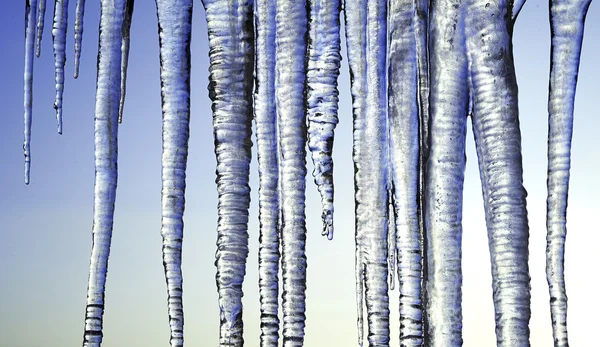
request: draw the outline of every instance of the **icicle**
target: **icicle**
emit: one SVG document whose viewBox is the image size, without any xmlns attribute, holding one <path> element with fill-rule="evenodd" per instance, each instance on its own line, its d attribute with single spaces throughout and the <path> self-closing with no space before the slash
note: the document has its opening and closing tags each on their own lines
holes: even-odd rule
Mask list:
<svg viewBox="0 0 600 347">
<path fill-rule="evenodd" d="M 33 99 L 32 95 L 33 85 L 33 62 L 35 35 L 35 20 L 37 12 L 37 0 L 27 0 L 25 4 L 25 57 L 24 80 L 24 143 L 23 145 L 25 161 L 25 171 L 24 176 L 25 184 L 29 184 L 30 178 L 30 164 L 31 160 L 30 151 L 32 112 L 32 107 Z"/>
<path fill-rule="evenodd" d="M 256 123 L 256 137 L 258 156 L 259 180 L 259 222 L 260 226 L 259 253 L 259 282 L 261 334 L 260 339 L 261 347 L 277 346 L 279 339 L 278 295 L 279 288 L 278 277 L 280 253 L 279 248 L 279 205 L 278 186 L 279 182 L 275 98 L 275 39 L 276 31 L 275 18 L 276 12 L 275 1 L 269 0 L 256 0 L 255 5 L 255 22 L 256 44 L 254 111 L 254 115 Z"/>
<path fill-rule="evenodd" d="M 526 192 L 522 184 L 522 171 L 521 142 L 518 117 L 517 87 L 514 69 L 511 44 L 512 20 L 507 20 L 504 15 L 511 7 L 504 1 L 468 0 L 466 12 L 467 48 L 472 85 L 474 129 L 478 151 L 486 212 L 486 217 L 491 255 L 497 342 L 498 346 L 529 346 L 530 292 L 528 262 L 528 228 L 526 204 Z"/>
<path fill-rule="evenodd" d="M 183 236 L 183 216 L 185 205 L 186 168 L 187 164 L 190 110 L 190 52 L 193 0 L 156 0 L 159 31 L 161 74 L 161 87 L 163 122 L 162 183 L 162 217 L 163 261 L 167 285 L 169 322 L 171 331 L 170 346 L 183 346 L 183 328 L 184 322 L 182 297 L 183 283 L 181 264 L 181 255 Z M 123 43 L 130 24 L 133 0 L 127 0 L 123 27 Z M 128 53 L 121 46 L 122 55 Z M 127 58 L 121 56 L 121 63 Z M 121 81 L 125 80 L 121 75 Z"/>
<path fill-rule="evenodd" d="M 126 88 L 127 70 L 129 53 L 130 43 L 130 34 L 131 20 L 133 12 L 134 4 L 134 0 L 127 0 L 125 16 L 123 24 L 122 44 L 121 48 L 122 52 L 121 63 L 121 88 L 119 110 L 119 115 L 118 120 L 120 124 L 122 122 L 122 118 L 124 106 L 126 92 Z"/>
<path fill-rule="evenodd" d="M 113 220 L 117 183 L 117 167 L 118 105 L 121 51 L 120 52 L 121 32 L 124 10 L 124 0 L 101 0 L 101 8 L 96 99 L 95 122 L 95 176 L 93 237 L 86 307 L 84 339 L 83 347 L 99 347 L 102 341 L 102 319 L 104 311 L 104 296 Z"/>
<path fill-rule="evenodd" d="M 388 224 L 388 236 L 387 240 L 388 246 L 388 263 L 389 285 L 389 290 L 395 290 L 395 278 L 397 259 L 397 254 L 396 250 L 397 246 L 397 215 L 394 208 L 395 204 L 394 199 L 394 191 L 393 184 L 389 182 L 390 189 L 388 189 L 388 217 L 389 215 Z M 391 181 L 392 174 L 391 170 L 388 170 L 388 176 Z M 388 146 L 388 153 L 392 151 Z M 391 168 L 391 163 L 387 166 Z M 389 128 L 389 122 L 388 124 L 388 130 Z"/>
<path fill-rule="evenodd" d="M 218 232 L 216 260 L 217 272 L 216 278 L 219 296 L 219 304 L 221 312 L 220 346 L 243 346 L 242 295 L 242 288 L 248 251 L 248 238 L 247 227 L 250 198 L 249 175 L 249 166 L 251 158 L 252 82 L 254 59 L 254 44 L 252 18 L 252 1 L 236 0 L 203 0 L 206 13 L 209 37 L 210 76 L 209 93 L 212 101 L 215 149 L 217 159 L 218 221 Z"/>
<path fill-rule="evenodd" d="M 546 266 L 546 274 L 549 287 L 554 345 L 562 347 L 568 346 L 567 321 L 567 298 L 564 279 L 564 256 L 566 232 L 566 219 L 570 164 L 571 143 L 573 124 L 574 103 L 585 19 L 591 0 L 552 0 L 550 4 L 550 18 L 552 37 L 549 105 L 548 161 L 547 233 Z"/>
<path fill-rule="evenodd" d="M 306 121 L 304 92 L 305 88 L 305 58 L 307 50 L 307 30 L 308 22 L 306 1 L 292 0 L 277 0 L 276 23 L 276 106 L 279 128 L 279 143 L 281 154 L 280 164 L 282 225 L 282 261 L 283 291 L 282 298 L 283 320 L 283 346 L 302 346 L 304 338 L 305 316 L 306 264 L 305 246 L 306 236 L 305 213 L 306 139 Z"/>
<path fill-rule="evenodd" d="M 418 64 L 415 31 L 415 6 L 413 0 L 391 0 L 388 21 L 390 34 L 388 104 L 388 115 L 390 123 L 391 162 L 394 191 L 394 214 L 397 219 L 395 227 L 398 271 L 398 280 L 400 284 L 400 346 L 420 346 L 423 342 L 421 290 L 421 263 L 418 206 L 419 165 L 419 145 Z"/>
<path fill-rule="evenodd" d="M 38 19 L 37 26 L 37 36 L 35 52 L 36 55 L 39 59 L 41 52 L 41 44 L 44 26 L 44 22 L 46 9 L 46 0 L 40 0 L 39 3 Z"/>
<path fill-rule="evenodd" d="M 430 72 L 431 90 L 429 102 L 430 107 L 428 136 L 430 143 L 425 178 L 425 217 L 427 274 L 426 287 L 427 330 L 425 336 L 427 346 L 462 346 L 462 311 L 461 307 L 462 293 L 461 249 L 462 227 L 462 199 L 466 159 L 465 154 L 466 121 L 468 101 L 467 73 L 468 69 L 465 44 L 464 19 L 464 4 L 462 0 L 444 0 L 432 3 L 430 27 Z"/>
<path fill-rule="evenodd" d="M 76 5 L 76 17 L 74 27 L 74 38 L 75 42 L 74 47 L 75 54 L 74 61 L 75 66 L 74 69 L 74 78 L 77 79 L 79 75 L 79 71 L 81 51 L 83 32 L 83 21 L 85 6 L 85 0 L 77 0 Z"/>
<path fill-rule="evenodd" d="M 354 139 L 353 158 L 355 165 L 356 250 L 357 282 L 358 305 L 359 345 L 363 343 L 362 291 L 364 287 L 364 297 L 366 304 L 369 330 L 368 339 L 370 345 L 385 346 L 389 345 L 389 304 L 387 279 L 388 275 L 388 248 L 387 244 L 388 230 L 388 133 L 386 121 L 386 50 L 387 38 L 386 29 L 387 1 L 370 1 L 346 0 L 345 5 L 346 30 L 348 58 L 352 77 L 351 90 L 353 99 L 354 119 Z"/>
<path fill-rule="evenodd" d="M 58 133 L 62 135 L 62 105 L 64 86 L 64 69 L 66 57 L 66 38 L 68 14 L 68 0 L 55 0 L 54 15 L 52 32 L 55 70 L 56 92 L 56 97 L 54 105 L 58 126 Z"/>
<path fill-rule="evenodd" d="M 307 78 L 308 143 L 314 165 L 313 177 L 320 193 L 323 209 L 322 218 L 324 227 L 322 233 L 327 236 L 330 241 L 333 237 L 333 163 L 332 156 L 334 129 L 337 123 L 338 101 L 337 78 L 338 80 L 341 59 L 340 48 L 340 0 L 310 0 L 309 43 L 309 50 Z"/>
</svg>

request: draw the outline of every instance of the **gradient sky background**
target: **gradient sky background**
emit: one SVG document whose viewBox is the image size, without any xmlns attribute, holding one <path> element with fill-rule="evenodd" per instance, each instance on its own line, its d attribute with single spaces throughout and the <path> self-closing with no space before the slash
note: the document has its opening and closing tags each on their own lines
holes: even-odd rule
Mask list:
<svg viewBox="0 0 600 347">
<path fill-rule="evenodd" d="M 99 1 L 87 1 L 81 72 L 79 79 L 73 80 L 73 29 L 75 1 L 71 1 L 68 33 L 63 136 L 57 135 L 54 109 L 54 75 L 51 39 L 52 3 L 48 3 L 41 59 L 35 59 L 31 185 L 23 184 L 23 131 L 24 1 L 6 1 L 0 14 L 0 68 L 3 117 L 0 145 L 0 347 L 55 347 L 80 345 L 82 340 L 91 237 L 94 170 L 93 155 L 93 128 L 99 13 Z M 154 1 L 136 1 L 131 32 L 131 48 L 126 105 L 119 138 L 119 179 L 104 321 L 104 346 L 167 346 L 169 337 L 165 282 L 161 257 L 160 216 L 160 195 L 161 121 L 157 24 Z M 593 3 L 588 14 L 577 95 L 567 237 L 566 275 L 569 304 L 569 329 L 572 346 L 590 346 L 597 337 L 597 319 L 600 309 L 596 287 L 600 237 L 598 224 L 600 185 L 596 175 L 600 170 L 600 146 L 597 85 L 600 80 L 600 7 Z M 208 49 L 204 11 L 200 1 L 194 3 L 191 134 L 188 167 L 183 259 L 186 344 L 190 346 L 217 346 L 219 321 L 214 260 L 216 236 L 217 208 L 211 110 L 208 98 Z M 347 61 L 345 51 L 340 82 L 340 123 L 337 128 L 334 151 L 336 192 L 335 237 L 331 242 L 320 236 L 320 202 L 311 176 L 307 177 L 308 272 L 306 346 L 357 346 L 354 268 L 353 166 L 351 160 L 351 107 Z M 514 47 L 519 90 L 525 178 L 530 224 L 530 267 L 532 291 L 531 345 L 552 346 L 548 291 L 545 276 L 545 231 L 547 105 L 550 41 L 547 1 L 528 0 L 515 27 Z M 476 156 L 469 122 L 466 181 L 464 194 L 463 271 L 464 346 L 495 346 L 490 264 Z M 250 227 L 250 253 L 244 290 L 245 346 L 259 346 L 257 171 L 254 157 L 251 178 L 253 190 Z M 391 293 L 392 345 L 398 345 L 398 289 Z"/>
</svg>

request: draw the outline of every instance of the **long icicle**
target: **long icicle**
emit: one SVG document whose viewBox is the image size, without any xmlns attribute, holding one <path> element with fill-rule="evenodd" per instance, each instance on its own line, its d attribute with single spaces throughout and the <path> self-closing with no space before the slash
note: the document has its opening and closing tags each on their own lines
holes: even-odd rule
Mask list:
<svg viewBox="0 0 600 347">
<path fill-rule="evenodd" d="M 323 210 L 322 214 L 323 226 L 322 234 L 327 236 L 330 241 L 333 237 L 333 194 L 334 190 L 333 181 L 333 162 L 332 157 L 334 130 L 338 122 L 338 98 L 337 81 L 339 74 L 341 60 L 340 31 L 340 0 L 310 0 L 309 37 L 308 66 L 306 82 L 307 88 L 308 145 L 311 152 L 314 166 L 313 177 L 320 193 Z"/>
<path fill-rule="evenodd" d="M 546 225 L 547 229 L 546 272 L 550 295 L 550 303 L 554 343 L 556 347 L 568 347 L 567 320 L 567 298 L 564 277 L 564 260 L 569 179 L 571 146 L 575 94 L 584 29 L 585 19 L 591 0 L 552 0 L 550 4 L 550 19 L 552 36 L 551 47 L 551 64 L 548 107 L 549 113 L 548 148 L 547 214 Z"/>
<path fill-rule="evenodd" d="M 528 227 L 525 190 L 522 181 L 521 135 L 519 129 L 517 87 L 513 61 L 511 36 L 513 21 L 510 15 L 506 15 L 511 8 L 505 0 L 496 1 L 468 0 L 466 13 L 467 44 L 473 99 L 473 122 L 481 174 L 492 267 L 494 302 L 496 317 L 497 346 L 529 346 L 530 292 L 530 280 L 528 266 Z"/>
<path fill-rule="evenodd" d="M 128 64 L 130 45 L 130 34 L 131 22 L 134 6 L 134 0 L 127 0 L 126 5 L 126 10 L 123 25 L 122 44 L 121 48 L 122 52 L 121 63 L 121 87 L 119 109 L 119 115 L 118 120 L 120 124 L 122 121 L 123 112 L 125 100 L 126 90 L 127 70 Z"/>
<path fill-rule="evenodd" d="M 252 90 L 253 85 L 254 49 L 252 1 L 238 0 L 203 0 L 206 15 L 209 37 L 210 78 L 209 94 L 212 101 L 215 150 L 217 161 L 218 219 L 218 230 L 216 261 L 217 273 L 216 277 L 219 296 L 220 316 L 220 346 L 243 346 L 242 295 L 242 285 L 244 277 L 248 252 L 248 212 L 250 201 L 249 168 L 251 157 Z"/>
<path fill-rule="evenodd" d="M 421 261 L 418 210 L 418 194 L 419 174 L 418 170 L 419 146 L 418 64 L 416 46 L 416 39 L 414 30 L 415 8 L 413 0 L 390 0 L 388 22 L 390 35 L 388 101 L 388 115 L 390 122 L 390 132 L 392 177 L 394 189 L 394 213 L 396 217 L 396 240 L 397 264 L 400 298 L 400 346 L 421 346 L 423 341 L 421 293 Z"/>
<path fill-rule="evenodd" d="M 37 0 L 26 0 L 25 5 L 25 56 L 24 79 L 24 141 L 23 146 L 25 161 L 25 171 L 24 176 L 25 184 L 29 184 L 30 178 L 30 169 L 31 157 L 30 153 L 31 131 L 32 118 L 33 90 L 33 72 L 34 50 L 36 21 L 37 7 Z"/>
<path fill-rule="evenodd" d="M 427 330 L 425 334 L 425 346 L 462 346 L 462 281 L 461 258 L 462 220 L 462 198 L 466 160 L 465 153 L 466 121 L 468 101 L 468 86 L 465 82 L 468 70 L 465 43 L 464 20 L 464 4 L 462 0 L 440 0 L 432 3 L 430 29 L 430 76 L 431 80 L 429 132 L 430 144 L 425 175 L 425 201 L 424 212 L 425 216 L 427 275 L 426 290 Z"/>
<path fill-rule="evenodd" d="M 74 61 L 74 78 L 77 79 L 79 75 L 80 60 L 82 43 L 83 33 L 83 20 L 85 8 L 85 0 L 77 0 L 76 5 L 76 17 L 74 27 L 74 50 L 75 54 Z"/>
<path fill-rule="evenodd" d="M 100 347 L 102 340 L 102 322 L 105 304 L 104 297 L 111 238 L 112 234 L 117 182 L 117 169 L 118 105 L 121 51 L 120 47 L 124 9 L 124 0 L 101 0 L 100 28 L 95 116 L 95 173 L 93 239 L 87 295 L 83 347 Z"/>
<path fill-rule="evenodd" d="M 184 337 L 183 330 L 184 325 L 183 304 L 183 281 L 181 265 L 181 256 L 183 237 L 183 217 L 185 205 L 186 169 L 187 165 L 190 110 L 190 81 L 191 57 L 190 53 L 193 0 L 156 0 L 159 34 L 161 73 L 161 88 L 163 123 L 162 180 L 162 225 L 161 232 L 163 243 L 163 262 L 167 286 L 170 333 L 170 343 L 172 347 L 183 346 Z M 130 25 L 127 21 L 131 19 L 133 0 L 127 0 L 123 30 L 125 36 L 125 27 Z"/>
<path fill-rule="evenodd" d="M 307 262 L 305 252 L 306 233 L 305 216 L 306 142 L 305 85 L 308 17 L 306 0 L 277 0 L 276 21 L 276 105 L 279 132 L 279 143 L 281 154 L 280 167 L 282 226 L 282 267 L 283 287 L 282 300 L 283 322 L 283 346 L 302 346 L 304 342 L 306 274 Z"/>
<path fill-rule="evenodd" d="M 46 8 L 46 0 L 40 0 L 39 3 L 38 17 L 37 26 L 37 35 L 35 47 L 35 51 L 36 57 L 40 58 L 41 52 L 41 44 L 43 33 L 45 16 Z"/>
<path fill-rule="evenodd" d="M 279 287 L 278 278 L 280 254 L 279 247 L 279 197 L 278 186 L 279 182 L 276 111 L 275 102 L 275 47 L 276 25 L 275 21 L 276 11 L 275 1 L 269 0 L 255 0 L 255 21 L 256 45 L 254 109 L 254 116 L 256 124 L 256 137 L 258 157 L 259 181 L 259 255 L 259 282 L 261 334 L 260 343 L 261 347 L 278 346 L 279 336 L 278 300 Z"/>
<path fill-rule="evenodd" d="M 55 70 L 56 95 L 54 105 L 54 109 L 56 110 L 57 126 L 58 133 L 62 135 L 62 106 L 64 86 L 64 70 L 66 58 L 66 39 L 68 15 L 68 0 L 56 0 L 55 2 L 53 24 L 52 32 Z"/>
</svg>

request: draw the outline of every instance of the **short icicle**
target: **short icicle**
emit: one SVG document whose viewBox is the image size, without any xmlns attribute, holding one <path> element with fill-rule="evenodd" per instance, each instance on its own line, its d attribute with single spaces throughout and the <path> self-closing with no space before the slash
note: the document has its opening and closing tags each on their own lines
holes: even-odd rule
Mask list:
<svg viewBox="0 0 600 347">
<path fill-rule="evenodd" d="M 55 70 L 56 96 L 54 104 L 54 109 L 56 110 L 57 126 L 58 133 L 62 135 L 62 108 L 64 85 L 64 70 L 66 58 L 66 40 L 68 13 L 68 0 L 56 0 L 55 2 L 53 24 L 52 32 Z"/>
<path fill-rule="evenodd" d="M 25 167 L 24 178 L 25 184 L 29 184 L 30 180 L 30 170 L 31 156 L 30 151 L 31 133 L 33 97 L 32 93 L 33 89 L 33 73 L 34 47 L 36 35 L 36 28 L 37 0 L 26 0 L 25 5 L 25 56 L 24 79 L 24 141 L 23 146 L 25 161 Z"/>
<path fill-rule="evenodd" d="M 425 346 L 462 346 L 462 272 L 461 268 L 462 230 L 462 200 L 466 160 L 465 153 L 466 124 L 468 103 L 467 64 L 464 17 L 465 13 L 465 0 L 439 0 L 431 3 L 429 39 L 430 88 L 429 109 L 429 139 L 428 158 L 425 170 L 424 204 L 426 263 L 425 305 L 426 317 Z"/>
<path fill-rule="evenodd" d="M 183 304 L 183 281 L 181 265 L 182 260 L 181 256 L 184 224 L 183 219 L 185 204 L 186 170 L 188 151 L 190 108 L 190 52 L 193 0 L 156 0 L 160 51 L 160 67 L 163 123 L 162 136 L 163 143 L 162 160 L 162 225 L 161 232 L 163 243 L 162 251 L 168 298 L 168 308 L 170 331 L 170 343 L 172 347 L 183 346 L 184 338 L 183 329 L 184 325 Z M 133 0 L 127 0 L 123 29 L 124 34 L 133 4 Z"/>
<path fill-rule="evenodd" d="M 122 44 L 121 48 L 122 52 L 121 63 L 121 87 L 119 109 L 119 115 L 118 119 L 119 123 L 122 123 L 122 119 L 125 99 L 126 91 L 127 70 L 128 64 L 130 45 L 130 30 L 132 17 L 134 6 L 134 0 L 126 0 L 126 9 L 125 16 L 123 24 Z"/>
<path fill-rule="evenodd" d="M 337 81 L 339 74 L 341 60 L 340 31 L 340 0 L 310 0 L 309 31 L 308 69 L 306 78 L 307 90 L 308 143 L 314 165 L 313 176 L 321 195 L 323 228 L 322 234 L 327 236 L 330 241 L 333 237 L 333 194 L 334 190 L 333 181 L 333 161 L 332 157 L 334 130 L 338 122 L 338 98 Z"/>
<path fill-rule="evenodd" d="M 253 15 L 253 2 L 245 0 L 203 0 L 208 28 L 210 68 L 209 95 L 212 101 L 213 120 L 217 169 L 218 212 L 216 265 L 217 269 L 216 280 L 219 297 L 220 317 L 220 329 L 219 346 L 243 346 L 242 289 L 248 252 L 248 212 L 250 201 L 249 170 L 251 155 L 252 92 L 253 88 L 254 46 Z"/>
<path fill-rule="evenodd" d="M 38 20 L 37 23 L 37 34 L 35 47 L 35 51 L 36 57 L 40 58 L 41 52 L 41 44 L 43 33 L 45 17 L 46 7 L 46 0 L 39 0 Z"/>
<path fill-rule="evenodd" d="M 76 5 L 76 15 L 74 27 L 74 50 L 75 54 L 74 59 L 74 78 L 77 79 L 79 75 L 80 60 L 82 43 L 83 33 L 83 20 L 85 8 L 85 0 L 77 0 Z"/>
<path fill-rule="evenodd" d="M 575 95 L 584 28 L 585 19 L 591 0 L 552 0 L 550 4 L 550 19 L 552 36 L 551 47 L 551 65 L 548 108 L 549 114 L 548 148 L 547 213 L 546 225 L 547 229 L 546 274 L 549 287 L 552 324 L 555 347 L 568 347 L 567 320 L 567 298 L 564 277 L 564 260 L 566 229 L 571 146 Z"/>
<path fill-rule="evenodd" d="M 473 100 L 473 124 L 479 161 L 492 267 L 492 283 L 496 322 L 497 346 L 529 346 L 530 292 L 530 281 L 528 265 L 528 243 L 529 235 L 526 202 L 526 192 L 523 186 L 523 178 L 520 131 L 519 126 L 517 87 L 513 60 L 511 36 L 513 21 L 509 13 L 511 8 L 506 0 L 466 0 L 467 50 L 472 88 L 471 93 Z"/>
<path fill-rule="evenodd" d="M 260 325 L 261 329 L 260 342 L 260 347 L 269 347 L 278 346 L 279 336 L 278 300 L 279 286 L 278 276 L 280 255 L 279 244 L 279 175 L 276 110 L 275 103 L 275 47 L 276 25 L 275 20 L 276 10 L 275 1 L 269 0 L 256 0 L 254 13 L 256 40 L 255 50 L 256 54 L 255 69 L 254 115 L 256 125 L 256 136 L 259 176 L 259 188 L 258 192 L 259 202 L 259 285 L 260 307 Z"/>
<path fill-rule="evenodd" d="M 388 22 L 389 29 L 388 110 L 390 129 L 390 159 L 392 170 L 394 213 L 396 220 L 395 226 L 398 279 L 399 283 L 400 346 L 421 346 L 423 342 L 421 288 L 421 253 L 418 210 L 419 162 L 419 143 L 418 64 L 415 31 L 415 5 L 413 0 L 390 0 Z"/>
<path fill-rule="evenodd" d="M 117 182 L 117 169 L 118 105 L 121 52 L 120 48 L 122 23 L 124 14 L 124 0 L 101 0 L 100 30 L 98 56 L 98 64 L 95 115 L 95 170 L 93 238 L 86 306 L 85 323 L 83 342 L 83 347 L 100 347 L 102 340 L 102 322 L 105 305 L 104 297 L 111 238 L 112 234 Z"/>
</svg>

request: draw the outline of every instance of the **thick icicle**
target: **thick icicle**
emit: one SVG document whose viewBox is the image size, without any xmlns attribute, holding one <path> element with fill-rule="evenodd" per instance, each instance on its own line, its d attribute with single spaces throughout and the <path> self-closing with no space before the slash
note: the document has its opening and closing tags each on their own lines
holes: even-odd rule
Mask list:
<svg viewBox="0 0 600 347">
<path fill-rule="evenodd" d="M 41 51 L 41 44 L 44 26 L 45 15 L 46 9 L 46 0 L 40 0 L 39 2 L 39 6 L 37 26 L 37 36 L 35 48 L 35 53 L 38 58 L 40 57 Z"/>
<path fill-rule="evenodd" d="M 24 176 L 25 184 L 29 184 L 30 176 L 30 164 L 31 160 L 30 151 L 32 112 L 32 108 L 33 98 L 32 94 L 33 86 L 33 64 L 34 56 L 35 30 L 37 7 L 37 0 L 26 0 L 25 5 L 25 56 L 24 79 L 24 143 L 23 145 L 25 161 L 25 171 Z"/>
<path fill-rule="evenodd" d="M 75 40 L 74 49 L 75 54 L 74 61 L 75 66 L 74 69 L 74 79 L 78 78 L 79 74 L 80 59 L 83 33 L 83 20 L 85 8 L 85 0 L 77 0 L 76 5 L 76 17 L 74 27 L 74 42 Z"/>
<path fill-rule="evenodd" d="M 366 303 L 369 333 L 368 340 L 370 346 L 387 346 L 389 342 L 389 303 L 387 278 L 388 274 L 388 165 L 388 134 L 386 114 L 386 87 L 387 1 L 376 0 L 367 2 L 355 0 L 346 0 L 345 7 L 346 30 L 348 58 L 351 72 L 351 91 L 353 99 L 354 127 L 353 159 L 355 164 L 356 270 L 358 308 L 359 344 L 363 343 L 363 327 L 362 306 L 363 296 Z"/>
<path fill-rule="evenodd" d="M 126 10 L 123 25 L 122 42 L 121 51 L 122 49 L 121 66 L 121 88 L 119 108 L 119 115 L 118 120 L 120 124 L 122 122 L 122 118 L 125 99 L 126 91 L 126 87 L 127 71 L 129 54 L 130 44 L 130 32 L 131 22 L 134 6 L 134 0 L 126 0 Z"/>
<path fill-rule="evenodd" d="M 564 279 L 564 256 L 566 232 L 566 216 L 569 179 L 571 144 L 573 125 L 574 102 L 583 36 L 585 19 L 591 0 L 552 0 L 550 4 L 550 19 L 552 36 L 551 47 L 551 64 L 549 101 L 548 162 L 547 230 L 546 273 L 550 294 L 550 303 L 554 341 L 554 345 L 562 347 L 568 346 L 567 323 L 567 298 Z"/>
<path fill-rule="evenodd" d="M 466 20 L 467 36 L 467 49 L 472 87 L 474 131 L 479 158 L 491 258 L 497 341 L 497 346 L 529 346 L 530 292 L 530 280 L 528 266 L 528 240 L 529 236 L 526 203 L 526 192 L 522 183 L 522 167 L 521 144 L 518 115 L 517 87 L 513 61 L 511 36 L 513 21 L 509 13 L 510 7 L 506 1 L 467 0 Z"/>
<path fill-rule="evenodd" d="M 388 112 L 390 131 L 392 177 L 394 189 L 394 205 L 397 264 L 400 298 L 400 346 L 421 346 L 423 341 L 421 291 L 421 263 L 418 206 L 418 197 L 419 173 L 418 169 L 419 149 L 418 65 L 415 32 L 415 5 L 413 0 L 390 0 L 388 21 L 390 36 L 389 59 Z"/>
<path fill-rule="evenodd" d="M 282 300 L 283 322 L 283 346 L 302 346 L 304 338 L 306 274 L 307 262 L 305 252 L 306 231 L 305 218 L 305 177 L 307 172 L 306 165 L 306 121 L 304 92 L 306 75 L 305 57 L 307 52 L 307 31 L 308 21 L 307 4 L 305 0 L 276 0 L 276 107 L 279 131 L 279 145 L 281 153 L 280 168 L 282 227 L 282 267 L 283 287 Z"/>
<path fill-rule="evenodd" d="M 261 347 L 278 346 L 279 336 L 278 299 L 279 286 L 278 279 L 280 253 L 279 248 L 279 197 L 278 186 L 279 182 L 276 114 L 275 101 L 275 47 L 276 25 L 275 20 L 276 10 L 275 1 L 269 0 L 255 0 L 255 21 L 256 45 L 254 109 L 254 115 L 256 123 L 256 137 L 258 156 L 259 182 L 259 222 L 260 226 L 259 247 L 259 283 L 261 332 L 260 341 Z"/>
<path fill-rule="evenodd" d="M 162 183 L 162 224 L 161 233 L 163 241 L 163 261 L 167 286 L 169 322 L 171 332 L 170 339 L 170 346 L 183 346 L 183 328 L 184 322 L 182 297 L 183 283 L 181 264 L 181 255 L 183 236 L 183 216 L 185 205 L 186 168 L 187 164 L 190 111 L 190 52 L 193 0 L 156 0 L 159 34 L 161 73 L 161 87 L 163 122 Z M 127 0 L 123 28 L 124 36 L 130 19 L 133 0 Z M 122 48 L 122 54 L 126 54 Z"/>
<path fill-rule="evenodd" d="M 338 98 L 337 81 L 339 73 L 341 58 L 340 47 L 340 0 L 310 0 L 309 39 L 307 82 L 308 142 L 314 166 L 313 175 L 316 184 L 321 195 L 323 228 L 322 234 L 327 236 L 330 241 L 333 237 L 333 163 L 332 156 L 334 129 L 338 121 Z"/>
<path fill-rule="evenodd" d="M 83 347 L 99 347 L 102 341 L 102 319 L 104 311 L 104 295 L 113 224 L 113 220 L 117 183 L 117 165 L 118 105 L 121 52 L 120 48 L 122 23 L 124 12 L 124 0 L 101 0 L 101 8 L 100 27 L 95 117 L 95 174 L 93 239 L 87 297 Z"/>
<path fill-rule="evenodd" d="M 425 335 L 427 346 L 462 346 L 462 281 L 461 258 L 462 220 L 462 199 L 466 159 L 465 154 L 466 120 L 468 103 L 467 64 L 464 25 L 465 6 L 463 0 L 440 0 L 432 3 L 429 54 L 431 88 L 430 99 L 429 139 L 430 143 L 425 176 L 425 216 L 427 276 L 426 291 L 427 331 Z"/>
<path fill-rule="evenodd" d="M 64 86 L 64 71 L 66 56 L 66 40 L 68 13 L 68 0 L 55 0 L 54 15 L 52 32 L 55 70 L 56 96 L 54 105 L 58 126 L 58 133 L 62 135 L 62 106 Z"/>
<path fill-rule="evenodd" d="M 220 316 L 220 346 L 243 346 L 242 295 L 242 284 L 245 274 L 246 261 L 248 253 L 248 236 L 247 227 L 250 198 L 249 175 L 249 168 L 251 157 L 252 90 L 253 85 L 254 49 L 252 1 L 242 0 L 203 0 L 207 22 L 209 38 L 210 75 L 209 92 L 212 103 L 215 144 L 215 152 L 217 160 L 218 220 L 218 231 L 216 261 L 217 271 L 216 277 L 219 296 Z"/>
</svg>

